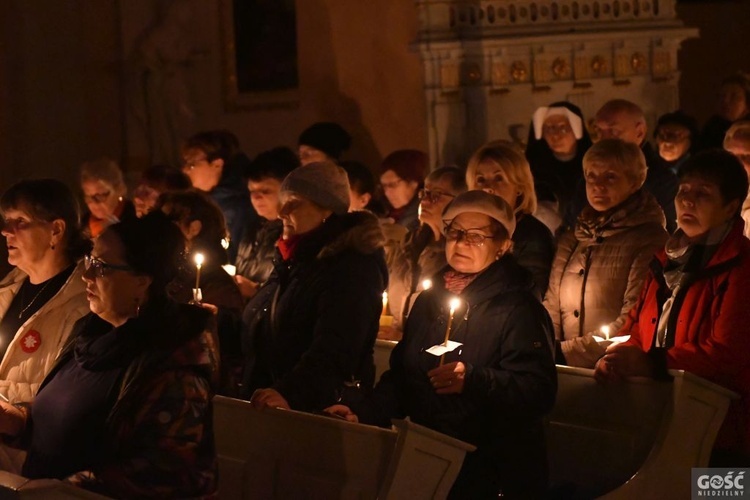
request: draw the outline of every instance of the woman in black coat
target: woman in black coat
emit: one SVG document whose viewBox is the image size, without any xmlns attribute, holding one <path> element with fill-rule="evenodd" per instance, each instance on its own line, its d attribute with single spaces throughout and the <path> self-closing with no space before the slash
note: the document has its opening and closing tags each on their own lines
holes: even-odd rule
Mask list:
<svg viewBox="0 0 750 500">
<path fill-rule="evenodd" d="M 243 336 L 245 359 L 244 395 L 257 407 L 272 406 L 308 411 L 320 410 L 334 403 L 346 391 L 371 390 L 374 380 L 373 347 L 377 333 L 387 275 L 383 249 L 384 238 L 377 219 L 367 212 L 349 213 L 349 186 L 345 171 L 332 163 L 315 163 L 292 171 L 285 179 L 281 189 L 283 233 L 278 243 L 275 267 L 269 280 L 248 304 L 244 314 L 245 332 Z"/>
<path fill-rule="evenodd" d="M 477 446 L 477 450 L 466 457 L 461 471 L 451 491 L 451 498 L 496 498 L 500 492 L 507 498 L 539 498 L 545 493 L 547 478 L 547 460 L 542 418 L 553 406 L 556 390 L 556 375 L 551 346 L 551 323 L 549 317 L 534 295 L 529 272 L 519 266 L 508 252 L 515 222 L 511 208 L 501 198 L 478 191 L 471 191 L 458 196 L 444 212 L 448 267 L 433 278 L 433 287 L 418 297 L 406 323 L 403 340 L 395 347 L 390 360 L 390 370 L 383 375 L 371 399 L 363 402 L 347 402 L 350 406 L 337 405 L 327 410 L 352 420 L 389 427 L 391 418 L 409 416 L 413 421 Z M 450 314 L 449 301 L 456 296 L 459 300 L 450 329 L 450 340 L 463 344 L 442 358 L 426 351 L 444 341 Z"/>
</svg>

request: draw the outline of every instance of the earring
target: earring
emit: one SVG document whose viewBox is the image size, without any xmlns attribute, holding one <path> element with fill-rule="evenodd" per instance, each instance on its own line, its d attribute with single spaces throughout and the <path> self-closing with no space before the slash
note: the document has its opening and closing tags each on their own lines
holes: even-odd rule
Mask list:
<svg viewBox="0 0 750 500">
<path fill-rule="evenodd" d="M 135 312 L 135 317 L 138 318 L 140 314 L 140 300 L 139 298 L 135 298 L 134 300 L 136 305 Z"/>
<path fill-rule="evenodd" d="M 121 195 L 118 199 L 119 202 L 122 202 L 123 201 L 123 197 Z"/>
<path fill-rule="evenodd" d="M 54 250 L 55 249 L 55 245 L 56 244 L 52 243 L 50 245 L 51 250 Z"/>
</svg>

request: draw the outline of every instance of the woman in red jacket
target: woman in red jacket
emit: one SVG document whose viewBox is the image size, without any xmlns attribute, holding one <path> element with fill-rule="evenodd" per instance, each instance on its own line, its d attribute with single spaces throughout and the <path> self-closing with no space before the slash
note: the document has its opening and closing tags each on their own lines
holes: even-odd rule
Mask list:
<svg viewBox="0 0 750 500">
<path fill-rule="evenodd" d="M 632 335 L 628 343 L 610 347 L 596 365 L 596 375 L 601 381 L 633 376 L 667 377 L 667 369 L 686 370 L 740 393 L 742 398 L 731 406 L 715 445 L 712 465 L 750 466 L 750 312 L 745 299 L 750 278 L 750 241 L 743 236 L 743 221 L 738 213 L 748 190 L 748 180 L 740 161 L 728 152 L 710 149 L 687 160 L 679 176 L 680 187 L 675 201 L 678 229 L 656 257 L 638 303 L 631 311 L 625 325 L 618 335 Z"/>
</svg>

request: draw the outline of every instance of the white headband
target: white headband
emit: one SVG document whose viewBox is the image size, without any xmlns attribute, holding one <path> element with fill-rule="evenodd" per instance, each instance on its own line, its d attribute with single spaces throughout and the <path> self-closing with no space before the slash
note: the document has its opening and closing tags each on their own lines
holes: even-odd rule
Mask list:
<svg viewBox="0 0 750 500">
<path fill-rule="evenodd" d="M 542 131 L 544 122 L 548 117 L 558 115 L 565 116 L 569 122 L 576 139 L 579 140 L 583 137 L 583 124 L 581 118 L 566 107 L 558 106 L 554 107 L 541 107 L 536 110 L 533 115 L 532 120 L 534 128 L 535 137 L 538 141 L 543 136 Z"/>
</svg>

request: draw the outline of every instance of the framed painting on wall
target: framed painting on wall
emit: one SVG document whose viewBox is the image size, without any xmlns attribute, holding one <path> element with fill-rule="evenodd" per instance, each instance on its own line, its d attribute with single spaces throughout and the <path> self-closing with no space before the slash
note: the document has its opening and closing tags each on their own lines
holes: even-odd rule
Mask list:
<svg viewBox="0 0 750 500">
<path fill-rule="evenodd" d="M 298 61 L 295 0 L 220 0 L 220 14 L 223 52 L 225 108 L 229 111 L 247 109 L 293 108 L 298 106 Z"/>
</svg>

